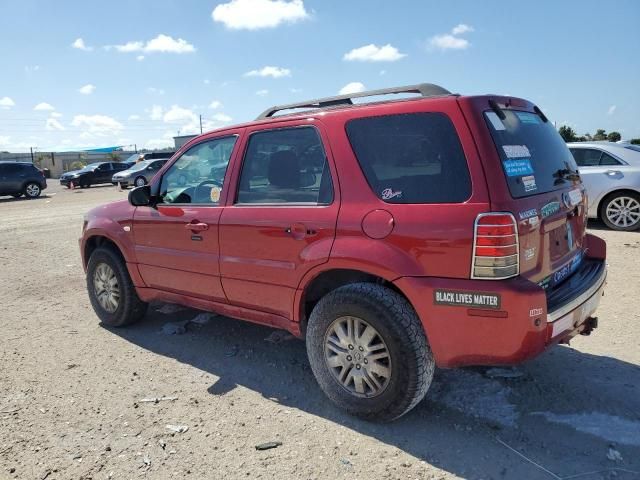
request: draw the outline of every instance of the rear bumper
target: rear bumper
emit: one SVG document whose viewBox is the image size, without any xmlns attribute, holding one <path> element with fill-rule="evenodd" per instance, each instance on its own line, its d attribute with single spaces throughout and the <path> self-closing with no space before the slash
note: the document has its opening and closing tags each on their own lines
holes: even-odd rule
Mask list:
<svg viewBox="0 0 640 480">
<path fill-rule="evenodd" d="M 403 277 L 394 282 L 408 297 L 422 321 L 437 365 L 446 368 L 474 365 L 514 365 L 536 357 L 550 346 L 567 341 L 578 333 L 588 334 L 597 324 L 593 317 L 604 291 L 606 280 L 606 266 L 604 241 L 589 235 L 593 249 L 589 248 L 582 264 L 572 276 L 552 292 L 546 292 L 539 285 L 521 277 L 500 281 L 414 277 Z"/>
</svg>

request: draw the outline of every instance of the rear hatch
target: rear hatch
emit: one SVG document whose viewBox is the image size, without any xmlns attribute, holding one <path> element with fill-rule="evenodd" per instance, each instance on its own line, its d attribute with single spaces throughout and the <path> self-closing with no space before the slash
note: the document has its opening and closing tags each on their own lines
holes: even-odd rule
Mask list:
<svg viewBox="0 0 640 480">
<path fill-rule="evenodd" d="M 547 288 L 552 288 L 569 278 L 582 262 L 586 224 L 586 198 L 574 159 L 554 126 L 538 108 L 524 100 L 506 97 L 486 96 L 482 97 L 463 97 L 459 100 L 476 138 L 487 180 L 492 210 L 512 213 L 518 225 L 519 274 Z"/>
</svg>

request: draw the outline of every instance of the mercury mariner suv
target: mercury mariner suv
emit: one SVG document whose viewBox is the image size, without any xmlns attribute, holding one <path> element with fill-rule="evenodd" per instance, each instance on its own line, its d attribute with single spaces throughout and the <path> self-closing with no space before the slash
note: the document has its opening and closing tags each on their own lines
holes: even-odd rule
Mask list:
<svg viewBox="0 0 640 480">
<path fill-rule="evenodd" d="M 335 404 L 356 416 L 391 421 L 407 412 L 426 395 L 436 367 L 449 368 L 473 365 L 513 365 L 532 358 L 555 344 L 567 342 L 577 334 L 588 335 L 597 325 L 596 312 L 606 280 L 606 242 L 586 232 L 587 201 L 574 158 L 548 119 L 536 105 L 519 98 L 492 95 L 460 96 L 430 83 L 306 101 L 271 108 L 250 123 L 219 129 L 194 138 L 175 154 L 147 185 L 131 190 L 128 199 L 91 210 L 85 217 L 80 244 L 91 304 L 104 325 L 118 327 L 143 319 L 149 301 L 171 302 L 285 330 L 305 340 L 311 367 L 322 390 Z"/>
</svg>

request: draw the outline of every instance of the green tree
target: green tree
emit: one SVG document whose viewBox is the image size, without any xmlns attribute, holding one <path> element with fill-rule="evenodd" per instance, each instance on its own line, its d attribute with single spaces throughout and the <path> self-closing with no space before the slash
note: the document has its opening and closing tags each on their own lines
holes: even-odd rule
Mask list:
<svg viewBox="0 0 640 480">
<path fill-rule="evenodd" d="M 636 145 L 640 145 L 640 138 L 635 138 L 630 140 L 630 143 Z"/>
<path fill-rule="evenodd" d="M 559 128 L 559 133 L 562 138 L 568 143 L 569 142 L 574 142 L 578 140 L 577 136 L 575 132 L 570 126 L 564 125 Z"/>
<path fill-rule="evenodd" d="M 593 137 L 594 142 L 595 141 L 602 141 L 607 140 L 607 135 L 605 129 L 598 129 Z"/>
<path fill-rule="evenodd" d="M 611 131 L 613 132 L 609 132 L 607 136 L 607 140 L 611 142 L 616 142 L 620 140 L 621 140 L 621 135 L 620 133 L 616 131 Z"/>
<path fill-rule="evenodd" d="M 110 162 L 120 162 L 120 158 L 119 154 L 113 151 L 111 152 L 109 152 L 107 156 Z"/>
</svg>

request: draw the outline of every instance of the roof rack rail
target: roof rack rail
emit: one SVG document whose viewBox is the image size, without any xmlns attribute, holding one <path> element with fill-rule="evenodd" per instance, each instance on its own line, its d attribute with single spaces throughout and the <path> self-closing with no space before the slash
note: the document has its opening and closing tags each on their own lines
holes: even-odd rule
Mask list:
<svg viewBox="0 0 640 480">
<path fill-rule="evenodd" d="M 353 104 L 352 99 L 373 96 L 406 93 L 415 93 L 425 97 L 450 95 L 451 92 L 438 85 L 427 83 L 413 85 L 381 89 L 317 99 L 284 105 L 274 106 L 268 109 L 259 115 L 256 120 L 272 117 L 276 113 L 280 111 L 301 108 L 315 109 L 339 105 L 349 105 Z"/>
</svg>

